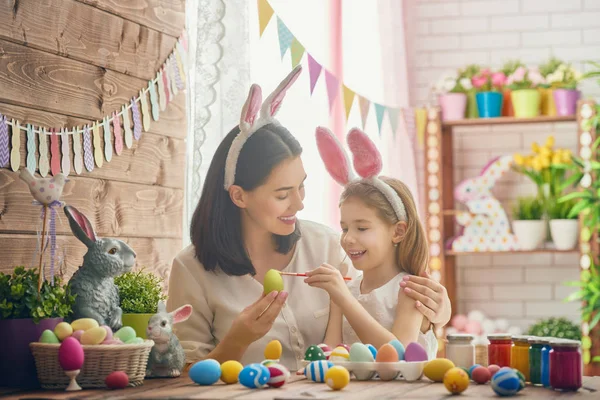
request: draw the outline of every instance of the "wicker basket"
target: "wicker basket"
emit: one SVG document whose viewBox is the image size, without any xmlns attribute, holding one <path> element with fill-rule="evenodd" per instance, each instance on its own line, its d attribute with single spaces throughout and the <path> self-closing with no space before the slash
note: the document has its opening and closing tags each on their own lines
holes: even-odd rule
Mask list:
<svg viewBox="0 0 600 400">
<path fill-rule="evenodd" d="M 105 387 L 105 378 L 114 371 L 123 371 L 129 376 L 129 386 L 138 386 L 143 384 L 149 354 L 154 344 L 153 340 L 145 340 L 143 344 L 101 345 L 83 345 L 84 353 L 84 364 L 76 379 L 78 384 L 83 388 L 96 388 Z M 43 389 L 62 389 L 69 385 L 69 379 L 59 364 L 58 355 L 60 344 L 34 343 L 29 344 L 34 357 L 39 381 Z"/>
</svg>

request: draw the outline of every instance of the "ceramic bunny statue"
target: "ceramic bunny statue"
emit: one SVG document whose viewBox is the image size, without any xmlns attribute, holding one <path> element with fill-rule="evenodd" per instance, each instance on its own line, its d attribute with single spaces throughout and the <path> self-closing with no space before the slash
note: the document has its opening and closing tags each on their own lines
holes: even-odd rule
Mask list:
<svg viewBox="0 0 600 400">
<path fill-rule="evenodd" d="M 122 314 L 119 298 L 118 289 L 114 283 L 114 277 L 130 271 L 135 263 L 136 254 L 127 244 L 120 240 L 109 238 L 97 238 L 90 222 L 85 216 L 74 207 L 66 205 L 64 209 L 72 231 L 76 237 L 88 247 L 88 251 L 84 256 L 83 264 L 75 273 L 69 281 L 72 293 L 77 295 L 75 301 L 72 318 L 74 320 L 81 318 L 93 318 L 101 325 L 107 325 L 115 331 L 121 328 L 122 324 L 121 320 Z"/>
<path fill-rule="evenodd" d="M 159 301 L 158 306 L 158 312 L 150 318 L 146 332 L 147 338 L 153 340 L 155 343 L 149 356 L 146 373 L 146 377 L 179 377 L 185 363 L 185 356 L 184 351 L 177 337 L 173 332 L 173 325 L 188 319 L 192 312 L 192 305 L 185 305 L 180 307 L 169 314 L 166 310 L 166 306 L 163 301 Z"/>
<path fill-rule="evenodd" d="M 457 222 L 461 227 L 461 233 L 450 240 L 450 246 L 453 251 L 504 251 L 517 250 L 519 246 L 516 237 L 511 233 L 508 218 L 501 204 L 490 191 L 496 182 L 512 165 L 512 156 L 502 156 L 491 160 L 482 170 L 479 176 L 464 181 L 455 188 L 454 198 L 466 205 L 470 212 L 459 212 L 456 218 Z"/>
</svg>

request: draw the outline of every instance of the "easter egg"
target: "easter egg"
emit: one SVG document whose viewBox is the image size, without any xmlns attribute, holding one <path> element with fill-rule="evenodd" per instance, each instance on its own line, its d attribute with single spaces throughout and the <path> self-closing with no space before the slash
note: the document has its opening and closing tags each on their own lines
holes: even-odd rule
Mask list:
<svg viewBox="0 0 600 400">
<path fill-rule="evenodd" d="M 366 344 L 366 346 L 369 350 L 374 358 L 376 357 L 377 353 L 377 349 L 371 344 Z"/>
<path fill-rule="evenodd" d="M 348 361 L 349 359 L 349 350 L 343 347 L 339 346 L 338 345 L 331 353 L 329 357 L 329 360 L 334 361 Z"/>
<path fill-rule="evenodd" d="M 520 387 L 520 380 L 517 374 L 512 370 L 509 369 L 505 370 L 500 370 L 492 377 L 491 386 L 494 392 L 500 396 L 513 396 L 519 391 Z"/>
<path fill-rule="evenodd" d="M 427 353 L 423 346 L 417 342 L 411 342 L 407 347 L 405 353 L 405 361 L 410 362 L 427 361 L 428 357 Z"/>
<path fill-rule="evenodd" d="M 73 329 L 72 327 L 69 323 L 65 322 L 61 322 L 56 325 L 54 329 L 54 333 L 58 339 L 58 340 L 62 341 L 67 337 L 71 336 L 73 333 Z"/>
<path fill-rule="evenodd" d="M 445 374 L 443 380 L 444 385 L 449 392 L 453 394 L 457 394 L 461 393 L 468 388 L 469 384 L 469 377 L 467 373 L 463 369 L 455 367 L 448 370 Z"/>
<path fill-rule="evenodd" d="M 59 348 L 58 355 L 59 364 L 63 370 L 68 371 L 79 370 L 82 368 L 84 361 L 84 352 L 82 347 L 80 343 L 75 339 L 71 337 L 67 337 L 61 344 Z"/>
<path fill-rule="evenodd" d="M 273 291 L 282 291 L 284 288 L 283 279 L 278 270 L 270 269 L 265 275 L 263 280 L 264 294 L 268 294 Z"/>
<path fill-rule="evenodd" d="M 84 332 L 83 330 L 77 330 L 76 332 L 75 330 L 71 336 L 79 341 L 81 341 L 81 337 Z"/>
<path fill-rule="evenodd" d="M 278 388 L 282 386 L 286 383 L 290 376 L 290 372 L 287 368 L 280 364 L 272 364 L 267 367 L 271 376 L 267 382 L 267 385 L 271 387 Z"/>
<path fill-rule="evenodd" d="M 102 325 L 101 327 L 106 330 L 107 334 L 104 340 L 106 341 L 108 340 L 112 340 L 113 336 L 113 332 L 111 328 L 105 325 Z"/>
<path fill-rule="evenodd" d="M 317 382 L 323 383 L 324 381 L 326 372 L 332 367 L 333 367 L 333 363 L 331 361 L 321 360 L 317 360 L 319 361 L 314 361 L 309 364 L 305 369 L 305 376 L 312 381 Z"/>
<path fill-rule="evenodd" d="M 468 369 L 464 367 L 459 367 L 462 369 L 467 373 L 468 376 L 469 374 L 469 370 Z"/>
<path fill-rule="evenodd" d="M 482 366 L 478 366 L 472 371 L 471 372 L 471 379 L 477 383 L 478 384 L 484 384 L 488 382 L 491 378 L 491 374 L 488 368 Z"/>
<path fill-rule="evenodd" d="M 331 389 L 336 390 L 340 390 L 347 386 L 350 380 L 350 375 L 347 369 L 341 366 L 334 366 L 329 368 L 325 375 L 325 382 Z"/>
<path fill-rule="evenodd" d="M 105 379 L 105 385 L 110 389 L 122 389 L 126 388 L 129 384 L 129 377 L 125 372 L 121 371 L 115 371 L 108 375 Z"/>
<path fill-rule="evenodd" d="M 116 332 L 114 333 L 113 337 L 119 339 L 125 343 L 130 340 L 136 337 L 136 333 L 134 329 L 133 328 L 128 326 L 124 326 Z"/>
<path fill-rule="evenodd" d="M 306 350 L 305 354 L 304 359 L 308 361 L 323 360 L 327 359 L 323 351 L 318 347 L 314 345 L 312 345 Z"/>
<path fill-rule="evenodd" d="M 516 369 L 514 369 L 515 374 L 516 373 L 519 378 L 520 382 L 520 386 L 518 391 L 520 391 L 525 388 L 526 384 L 526 382 L 524 374 L 520 371 Z"/>
<path fill-rule="evenodd" d="M 376 362 L 395 362 L 399 361 L 397 352 L 392 344 L 386 343 L 381 346 L 378 351 L 376 358 Z"/>
<path fill-rule="evenodd" d="M 342 344 L 339 344 L 335 347 L 341 347 L 345 348 L 349 353 L 350 349 L 350 346 L 346 345 L 348 344 L 340 343 Z"/>
<path fill-rule="evenodd" d="M 426 364 L 423 370 L 424 375 L 429 379 L 435 382 L 443 382 L 444 374 L 449 370 L 455 367 L 455 364 L 451 360 L 444 358 L 438 358 L 430 361 Z"/>
<path fill-rule="evenodd" d="M 105 329 L 101 327 L 96 327 L 87 330 L 83 333 L 80 340 L 82 345 L 96 345 L 102 343 L 106 337 L 107 333 Z"/>
<path fill-rule="evenodd" d="M 469 377 L 472 377 L 472 371 L 476 368 L 480 366 L 480 364 L 475 364 L 468 368 L 469 373 Z"/>
<path fill-rule="evenodd" d="M 400 361 L 405 359 L 405 350 L 404 345 L 397 339 L 395 339 L 389 342 L 396 350 Z"/>
<path fill-rule="evenodd" d="M 239 362 L 235 360 L 231 360 L 221 364 L 221 374 L 220 378 L 224 383 L 229 384 L 237 383 L 239 374 L 243 368 L 243 365 Z"/>
<path fill-rule="evenodd" d="M 221 367 L 219 363 L 213 359 L 206 359 L 195 363 L 190 369 L 188 373 L 191 380 L 197 384 L 202 385 L 211 385 L 215 383 L 220 379 L 221 375 Z"/>
<path fill-rule="evenodd" d="M 281 343 L 277 340 L 272 340 L 266 346 L 264 351 L 264 355 L 266 359 L 277 360 L 281 357 L 282 351 L 282 347 Z"/>
<path fill-rule="evenodd" d="M 358 362 L 373 362 L 375 359 L 372 353 L 368 347 L 360 342 L 356 342 L 351 346 L 349 354 L 349 361 Z"/>
<path fill-rule="evenodd" d="M 124 343 L 119 339 L 117 338 L 112 338 L 108 340 L 105 339 L 101 344 L 104 345 L 120 345 Z"/>
<path fill-rule="evenodd" d="M 270 378 L 270 373 L 267 367 L 263 365 L 256 363 L 251 364 L 243 368 L 238 377 L 239 383 L 251 389 L 256 388 L 261 388 L 265 386 Z"/>
<path fill-rule="evenodd" d="M 269 360 L 264 360 L 260 363 L 263 365 L 268 367 L 270 365 L 278 363 L 278 360 L 274 360 L 268 359 Z"/>
<path fill-rule="evenodd" d="M 492 377 L 500 370 L 500 367 L 498 365 L 492 364 L 487 367 L 490 372 Z"/>
<path fill-rule="evenodd" d="M 47 330 L 49 329 L 43 331 L 38 340 L 39 342 L 44 343 L 59 343 L 59 340 L 55 333 L 51 330 Z"/>
<path fill-rule="evenodd" d="M 129 344 L 127 345 L 134 344 L 142 344 L 144 343 L 144 339 L 140 337 L 135 337 L 125 342 L 125 344 Z"/>
<path fill-rule="evenodd" d="M 327 358 L 330 356 L 332 349 L 331 347 L 324 343 L 320 343 L 322 344 L 317 345 L 323 352 Z"/>
<path fill-rule="evenodd" d="M 98 322 L 94 319 L 90 318 L 81 318 L 71 322 L 71 326 L 74 332 L 75 331 L 81 330 L 85 331 L 92 328 L 99 327 L 99 326 Z"/>
</svg>

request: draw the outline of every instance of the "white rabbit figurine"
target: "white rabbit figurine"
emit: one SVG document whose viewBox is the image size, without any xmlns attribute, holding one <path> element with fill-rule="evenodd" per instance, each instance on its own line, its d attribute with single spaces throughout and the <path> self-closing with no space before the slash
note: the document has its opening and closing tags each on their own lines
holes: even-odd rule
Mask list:
<svg viewBox="0 0 600 400">
<path fill-rule="evenodd" d="M 454 195 L 456 199 L 466 205 L 470 212 L 458 212 L 456 219 L 457 223 L 462 226 L 460 234 L 450 240 L 452 250 L 460 252 L 503 251 L 518 250 L 519 246 L 517 239 L 510 231 L 510 225 L 506 214 L 501 204 L 490 191 L 496 182 L 512 165 L 513 156 L 501 156 L 493 159 L 483 168 L 479 176 L 463 181 L 456 187 Z"/>
</svg>

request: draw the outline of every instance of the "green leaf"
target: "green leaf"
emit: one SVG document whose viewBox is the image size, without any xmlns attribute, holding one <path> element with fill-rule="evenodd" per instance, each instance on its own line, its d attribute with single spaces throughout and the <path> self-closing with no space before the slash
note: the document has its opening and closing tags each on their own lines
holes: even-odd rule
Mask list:
<svg viewBox="0 0 600 400">
<path fill-rule="evenodd" d="M 598 323 L 600 320 L 600 312 L 597 312 L 595 316 L 591 322 L 590 321 L 589 328 L 590 330 L 594 329 L 594 328 Z"/>
<path fill-rule="evenodd" d="M 563 300 L 564 302 L 568 302 L 577 301 L 581 300 L 583 296 L 586 293 L 582 290 L 577 292 L 572 293 Z"/>
<path fill-rule="evenodd" d="M 589 202 L 585 200 L 580 200 L 571 210 L 569 214 L 569 218 L 576 216 L 584 209 L 589 206 L 591 206 Z"/>
<path fill-rule="evenodd" d="M 593 197 L 589 192 L 585 191 L 579 191 L 577 192 L 573 192 L 566 195 L 562 197 L 557 202 L 562 203 L 573 199 L 582 198 L 591 198 Z"/>
<path fill-rule="evenodd" d="M 595 356 L 592 358 L 592 362 L 596 363 L 600 363 L 600 356 Z"/>
<path fill-rule="evenodd" d="M 577 185 L 584 175 L 583 173 L 578 172 L 573 174 L 568 178 L 561 184 L 560 183 L 559 188 L 558 187 L 559 192 L 563 192 L 564 190 L 570 186 Z"/>
</svg>

